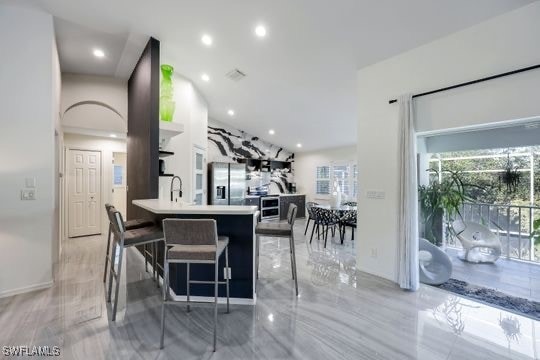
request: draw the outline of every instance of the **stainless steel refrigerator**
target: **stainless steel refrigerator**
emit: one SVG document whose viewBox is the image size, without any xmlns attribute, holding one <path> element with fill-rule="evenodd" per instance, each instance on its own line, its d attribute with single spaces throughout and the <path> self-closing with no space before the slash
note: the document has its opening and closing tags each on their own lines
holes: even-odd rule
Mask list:
<svg viewBox="0 0 540 360">
<path fill-rule="evenodd" d="M 209 165 L 209 199 L 211 205 L 244 205 L 244 201 L 246 193 L 246 169 L 245 164 L 227 163 L 214 162 Z"/>
</svg>

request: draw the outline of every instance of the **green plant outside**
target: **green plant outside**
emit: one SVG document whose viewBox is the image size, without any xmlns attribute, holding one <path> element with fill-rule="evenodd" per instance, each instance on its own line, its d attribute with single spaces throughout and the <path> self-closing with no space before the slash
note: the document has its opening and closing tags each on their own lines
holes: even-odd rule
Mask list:
<svg viewBox="0 0 540 360">
<path fill-rule="evenodd" d="M 444 170 L 445 175 L 440 183 L 436 180 L 427 185 L 419 186 L 419 197 L 421 217 L 424 225 L 424 232 L 423 236 L 429 241 L 438 246 L 442 246 L 444 223 L 448 229 L 450 229 L 450 224 L 457 216 L 461 217 L 460 208 L 465 201 L 472 201 L 468 194 L 469 188 L 480 188 L 476 185 L 470 184 L 464 182 L 462 175 L 459 171 L 454 171 Z M 439 171 L 435 169 L 429 169 L 428 172 L 434 172 L 438 177 Z"/>
</svg>

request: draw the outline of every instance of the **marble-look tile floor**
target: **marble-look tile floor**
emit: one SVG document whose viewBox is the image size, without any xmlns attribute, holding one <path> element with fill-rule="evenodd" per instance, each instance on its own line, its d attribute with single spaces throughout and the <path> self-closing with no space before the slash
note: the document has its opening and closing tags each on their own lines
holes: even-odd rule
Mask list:
<svg viewBox="0 0 540 360">
<path fill-rule="evenodd" d="M 0 300 L 0 345 L 56 345 L 61 347 L 61 358 L 68 359 L 368 359 L 537 359 L 540 354 L 540 323 L 427 286 L 414 293 L 402 291 L 390 282 L 355 270 L 354 244 L 349 234 L 344 246 L 333 242 L 325 250 L 315 239 L 310 246 L 303 234 L 304 221 L 297 221 L 296 240 L 300 297 L 296 299 L 290 273 L 287 241 L 273 238 L 262 238 L 260 279 L 257 306 L 234 305 L 229 315 L 220 310 L 218 346 L 216 354 L 211 352 L 212 330 L 212 307 L 197 304 L 189 315 L 183 306 L 170 306 L 168 311 L 165 349 L 159 350 L 160 297 L 139 256 L 132 250 L 128 252 L 128 302 L 125 317 L 116 323 L 109 322 L 110 310 L 104 300 L 104 288 L 101 281 L 105 241 L 103 237 L 76 238 L 65 241 L 55 284 L 52 288 Z"/>
</svg>

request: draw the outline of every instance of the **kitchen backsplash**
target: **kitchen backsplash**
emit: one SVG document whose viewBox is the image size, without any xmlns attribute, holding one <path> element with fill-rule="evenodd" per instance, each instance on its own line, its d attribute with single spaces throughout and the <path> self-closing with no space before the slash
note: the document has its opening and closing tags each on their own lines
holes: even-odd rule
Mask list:
<svg viewBox="0 0 540 360">
<path fill-rule="evenodd" d="M 288 151 L 282 148 L 261 140 L 257 137 L 214 120 L 209 119 L 208 126 L 208 153 L 207 157 L 209 162 L 240 162 L 244 159 L 260 159 L 284 161 L 294 163 L 294 153 Z M 248 186 L 269 185 L 269 189 L 270 193 L 287 193 L 289 183 L 294 181 L 294 176 L 292 172 L 274 171 L 272 173 L 256 172 L 248 173 Z"/>
</svg>

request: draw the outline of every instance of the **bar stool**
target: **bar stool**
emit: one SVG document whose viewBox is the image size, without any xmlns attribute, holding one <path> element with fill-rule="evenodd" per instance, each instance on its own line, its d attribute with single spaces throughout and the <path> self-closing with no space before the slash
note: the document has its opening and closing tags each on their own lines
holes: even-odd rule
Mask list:
<svg viewBox="0 0 540 360">
<path fill-rule="evenodd" d="M 144 219 L 134 219 L 132 220 L 128 220 L 124 222 L 124 228 L 127 230 L 131 230 L 150 226 L 154 226 L 154 222 L 150 220 Z M 110 247 L 112 235 L 112 223 L 109 221 L 108 236 L 103 279 L 103 283 L 107 282 L 106 281 L 107 273 L 107 266 L 111 260 L 110 255 Z M 157 260 L 154 256 L 155 253 L 157 256 L 157 247 L 154 245 L 152 253 L 147 250 L 147 244 L 144 245 L 145 268 L 148 273 L 147 263 L 148 265 L 148 255 L 152 258 L 154 277 L 156 280 L 156 268 Z M 110 209 L 116 210 L 114 206 L 107 203 L 105 207 L 108 216 Z"/>
<path fill-rule="evenodd" d="M 112 281 L 114 277 L 116 282 L 115 293 L 115 297 L 112 312 L 112 321 L 116 321 L 116 316 L 121 276 L 123 255 L 125 248 L 164 241 L 163 234 L 160 228 L 153 226 L 129 230 L 125 229 L 123 219 L 121 213 L 111 207 L 108 212 L 109 219 L 112 226 L 113 238 L 113 245 L 112 254 L 116 254 L 116 249 L 118 245 L 120 247 L 119 256 L 119 261 L 117 269 L 115 271 L 112 255 L 110 261 L 110 273 L 109 278 L 107 302 L 111 302 L 112 288 Z"/>
<path fill-rule="evenodd" d="M 229 238 L 226 236 L 218 236 L 216 220 L 211 219 L 163 219 L 163 228 L 165 240 L 164 277 L 162 310 L 161 317 L 161 329 L 160 348 L 164 348 L 165 314 L 165 305 L 174 301 L 166 299 L 169 292 L 169 267 L 171 263 L 185 263 L 187 267 L 186 285 L 187 305 L 187 311 L 190 312 L 190 284 L 214 284 L 214 326 L 213 351 L 216 352 L 217 334 L 217 312 L 218 284 L 226 284 L 227 310 L 229 314 L 229 276 L 226 276 L 225 281 L 218 281 L 218 264 L 220 255 L 225 252 L 225 266 L 228 270 L 228 248 Z M 190 263 L 201 264 L 214 264 L 215 270 L 215 274 L 214 281 L 194 281 L 190 280 Z"/>
<path fill-rule="evenodd" d="M 292 277 L 295 282 L 296 295 L 298 296 L 298 287 L 296 265 L 294 238 L 294 232 L 293 230 L 297 212 L 297 206 L 294 204 L 290 204 L 287 215 L 287 224 L 281 223 L 274 223 L 262 222 L 257 224 L 255 231 L 257 237 L 256 242 L 256 259 L 257 279 L 258 277 L 260 240 L 259 239 L 260 236 L 278 237 L 289 237 L 291 263 Z"/>
</svg>

